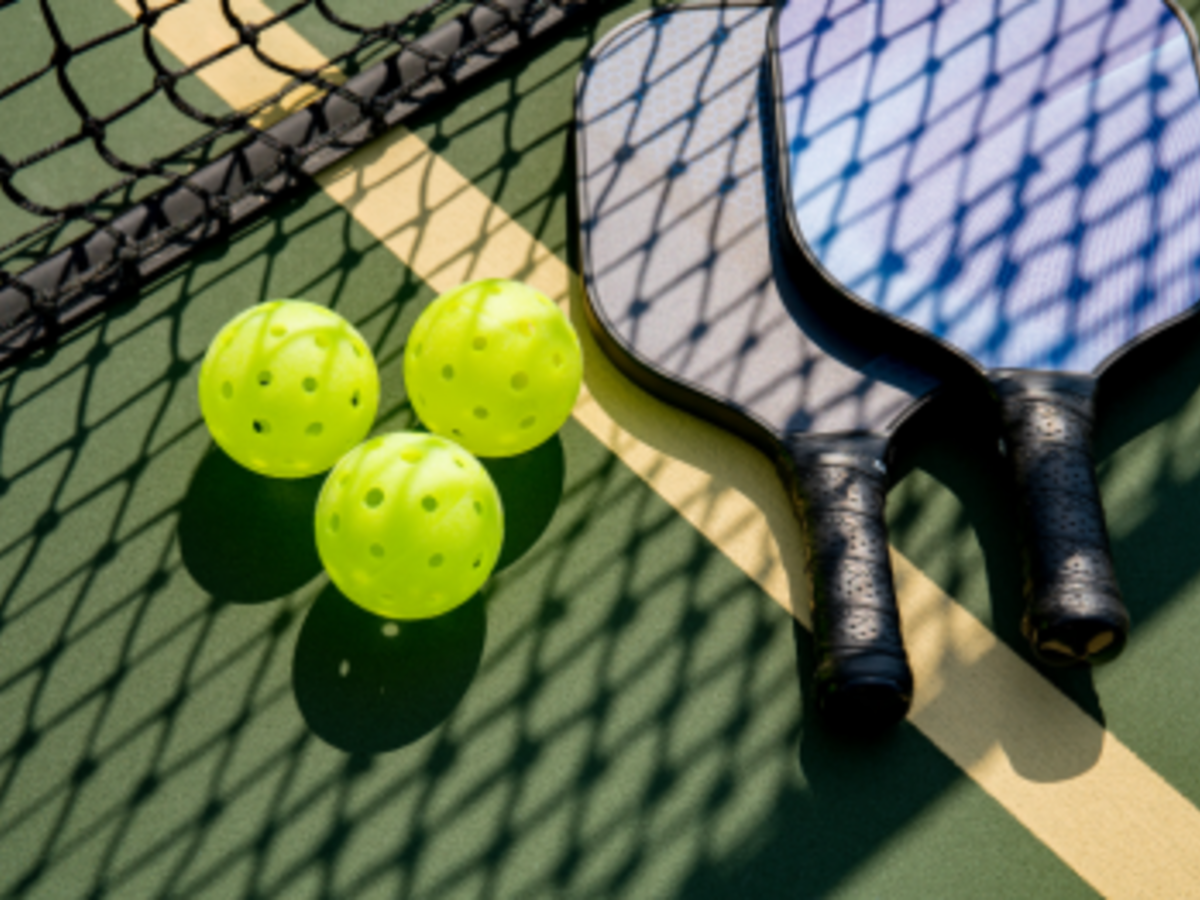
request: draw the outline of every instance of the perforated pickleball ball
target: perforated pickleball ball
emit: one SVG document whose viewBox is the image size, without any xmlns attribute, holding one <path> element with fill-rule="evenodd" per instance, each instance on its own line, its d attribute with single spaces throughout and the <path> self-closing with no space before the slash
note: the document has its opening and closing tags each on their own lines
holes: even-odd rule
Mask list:
<svg viewBox="0 0 1200 900">
<path fill-rule="evenodd" d="M 319 497 L 316 514 L 317 551 L 334 584 L 351 600 L 377 615 L 397 619 L 421 619 L 435 616 L 461 605 L 484 585 L 499 557 L 503 540 L 503 513 L 499 494 L 487 470 L 464 448 L 436 434 L 398 432 L 370 439 L 344 456 L 329 475 Z"/>
<path fill-rule="evenodd" d="M 577 334 L 559 308 L 540 292 L 513 280 L 489 279 L 464 285 L 438 297 L 418 318 L 405 349 L 404 370 L 408 394 L 419 419 L 432 431 L 451 438 L 478 456 L 490 457 L 510 456 L 526 452 L 551 437 L 570 416 L 582 383 L 582 358 Z"/>
<path fill-rule="evenodd" d="M 199 380 L 199 398 L 202 415 L 215 442 L 237 463 L 260 474 L 281 478 L 302 478 L 329 470 L 341 456 L 365 438 L 374 421 L 379 403 L 380 383 L 375 361 L 361 334 L 343 318 L 327 308 L 300 300 L 277 300 L 249 308 L 225 325 L 211 342 L 202 364 Z"/>
</svg>

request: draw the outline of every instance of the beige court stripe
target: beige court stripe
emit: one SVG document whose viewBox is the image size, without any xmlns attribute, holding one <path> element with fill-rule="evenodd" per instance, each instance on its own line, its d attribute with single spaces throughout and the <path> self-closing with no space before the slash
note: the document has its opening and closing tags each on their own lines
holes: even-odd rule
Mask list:
<svg viewBox="0 0 1200 900">
<path fill-rule="evenodd" d="M 196 64 L 219 49 L 237 43 L 238 36 L 225 19 L 219 0 L 190 0 L 159 16 L 152 30 L 156 39 L 188 66 Z M 284 88 L 288 80 L 283 74 L 260 63 L 247 46 L 205 66 L 197 75 L 221 98 L 238 97 L 237 109 L 247 109 Z M 260 32 L 259 49 L 270 58 L 295 68 L 318 71 L 329 80 L 341 83 L 345 79 L 337 68 L 327 66 L 327 59 L 285 22 Z M 278 102 L 264 109 L 252 121 L 259 127 L 267 127 L 318 96 L 320 92 L 304 84 L 287 94 Z M 259 0 L 230 0 L 230 7 L 235 16 L 248 23 L 264 22 L 275 14 Z M 136 0 L 114 0 L 130 17 L 137 18 L 140 13 Z M 174 0 L 152 0 L 146 4 L 152 11 L 165 6 Z M 183 47 L 190 48 L 186 55 L 174 51 Z"/>
<path fill-rule="evenodd" d="M 1091 719 L 900 554 L 892 552 L 906 631 L 919 688 L 910 720 L 996 800 L 1100 893 L 1114 897 L 1179 897 L 1200 895 L 1200 812 L 1118 740 Z M 798 529 L 772 466 L 761 454 L 726 433 L 657 402 L 617 374 L 581 326 L 586 355 L 585 390 L 575 411 L 576 418 L 776 600 L 803 620 L 807 608 Z M 357 153 L 319 179 L 322 188 L 436 292 L 470 278 L 488 276 L 521 278 L 570 307 L 579 325 L 579 282 L 559 260 L 413 134 L 399 130 Z M 154 33 L 184 62 L 204 55 L 220 28 L 196 27 Z M 230 106 L 241 107 L 264 95 L 266 79 L 248 74 L 209 84 Z M 236 6 L 254 21 L 270 14 L 254 1 L 238 0 Z M 293 50 L 304 44 L 295 34 L 288 39 Z"/>
</svg>

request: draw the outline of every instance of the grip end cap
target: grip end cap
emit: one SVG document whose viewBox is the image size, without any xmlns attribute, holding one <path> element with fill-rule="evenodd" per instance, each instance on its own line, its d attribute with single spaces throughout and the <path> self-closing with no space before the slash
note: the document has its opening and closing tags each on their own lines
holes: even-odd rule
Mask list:
<svg viewBox="0 0 1200 900">
<path fill-rule="evenodd" d="M 1023 620 L 1022 629 L 1037 659 L 1045 665 L 1056 667 L 1106 663 L 1118 657 L 1125 646 L 1130 626 L 1128 618 L 1116 613 L 1072 619 L 1064 622 L 1039 621 L 1028 616 Z"/>
<path fill-rule="evenodd" d="M 828 725 L 837 732 L 857 736 L 873 736 L 888 731 L 905 718 L 910 708 L 913 691 L 913 678 L 906 660 L 876 655 L 840 660 L 836 676 L 824 677 L 818 672 L 816 691 L 817 708 Z"/>
</svg>

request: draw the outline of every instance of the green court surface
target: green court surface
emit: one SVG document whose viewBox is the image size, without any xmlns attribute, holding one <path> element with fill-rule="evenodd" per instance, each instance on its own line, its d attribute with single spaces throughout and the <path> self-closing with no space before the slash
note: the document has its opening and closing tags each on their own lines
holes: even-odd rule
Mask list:
<svg viewBox="0 0 1200 900">
<path fill-rule="evenodd" d="M 407 330 L 438 290 L 326 191 L 315 186 L 218 247 L 201 254 L 40 355 L 0 374 L 0 897 L 676 898 L 1168 896 L 1114 879 L 1113 870 L 1172 846 L 1200 847 L 1200 655 L 1200 326 L 1192 322 L 1148 343 L 1106 378 L 1097 453 L 1116 562 L 1136 630 L 1123 657 L 1095 673 L 1035 670 L 1019 634 L 1019 556 L 992 423 L 984 410 L 935 407 L 911 434 L 888 514 L 895 549 L 1000 639 L 995 650 L 1029 673 L 1033 702 L 1065 695 L 1088 721 L 1065 728 L 1049 713 L 994 730 L 995 718 L 963 716 L 949 737 L 917 720 L 872 743 L 827 734 L 809 703 L 810 637 L 722 545 L 700 532 L 662 491 L 578 420 L 529 455 L 487 463 L 502 493 L 509 528 L 498 572 L 481 594 L 449 616 L 390 629 L 343 598 L 320 570 L 310 521 L 321 479 L 271 481 L 240 470 L 212 445 L 199 414 L 196 377 L 209 339 L 235 313 L 263 299 L 301 296 L 347 315 L 376 351 L 384 387 L 376 434 L 414 426 L 400 371 Z M 577 266 L 570 131 L 575 78 L 589 46 L 647 4 L 615 4 L 414 123 L 413 133 L 489 202 L 571 269 Z M 43 52 L 14 22 L 41 18 L 28 2 L 0 11 L 0 82 Z M 0 146 L 7 156 L 52 139 L 66 120 L 35 106 L 9 113 Z M 129 20 L 111 0 L 61 10 L 83 33 Z M 1086 778 L 1109 819 L 1073 819 L 1068 788 Z M 93 88 L 119 93 L 136 65 L 115 54 Z M 1161 882 L 1200 897 L 1194 861 L 1182 857 Z M 1125 811 L 1144 792 L 1141 779 L 1172 800 L 1169 811 Z M 301 17 L 294 26 L 325 54 L 331 37 Z M 0 228 L 18 231 L 23 214 L 0 200 Z M 1113 742 L 1134 762 L 1103 768 Z M 783 560 L 792 583 L 803 579 L 800 559 Z M 62 173 L 46 173 L 47 190 L 66 187 Z M 145 140 L 160 133 L 147 111 Z M 998 758 L 1016 775 L 995 777 Z"/>
</svg>

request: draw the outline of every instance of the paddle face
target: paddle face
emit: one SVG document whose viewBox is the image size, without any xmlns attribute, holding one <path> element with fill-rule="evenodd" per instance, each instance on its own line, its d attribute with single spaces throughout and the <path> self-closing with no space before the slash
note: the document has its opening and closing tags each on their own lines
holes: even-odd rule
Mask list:
<svg viewBox="0 0 1200 900">
<path fill-rule="evenodd" d="M 773 51 L 786 196 L 796 237 L 832 280 L 860 301 L 941 339 L 986 369 L 1020 369 L 1096 373 L 1123 348 L 1192 307 L 1200 297 L 1200 95 L 1192 39 L 1182 16 L 1162 0 L 959 0 L 789 0 L 778 15 Z"/>
<path fill-rule="evenodd" d="M 649 375 L 671 398 L 704 412 L 715 408 L 764 428 L 778 441 L 789 435 L 852 432 L 891 434 L 907 413 L 938 385 L 932 378 L 871 347 L 853 343 L 818 320 L 793 286 L 780 276 L 767 215 L 760 84 L 770 9 L 759 7 L 683 10 L 638 22 L 609 41 L 594 55 L 577 105 L 581 214 L 591 310 L 635 377 Z M 684 388 L 689 395 L 671 393 L 671 386 Z"/>
<path fill-rule="evenodd" d="M 898 425 L 938 387 L 938 380 L 868 343 L 848 340 L 818 315 L 816 299 L 830 290 L 811 268 L 806 289 L 784 269 L 768 208 L 764 148 L 768 135 L 760 118 L 766 87 L 764 63 L 770 7 L 690 7 L 657 14 L 624 26 L 593 52 L 577 97 L 577 134 L 583 250 L 591 323 L 601 343 L 624 371 L 652 392 L 759 439 L 782 464 L 805 532 L 808 573 L 812 579 L 817 705 L 834 726 L 857 731 L 875 731 L 903 718 L 912 695 L 912 678 L 904 652 L 889 564 L 884 512 L 886 448 Z"/>
</svg>

